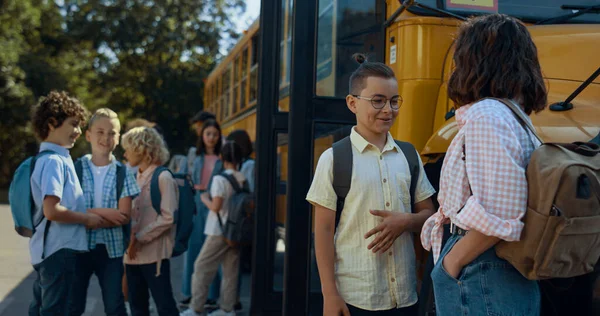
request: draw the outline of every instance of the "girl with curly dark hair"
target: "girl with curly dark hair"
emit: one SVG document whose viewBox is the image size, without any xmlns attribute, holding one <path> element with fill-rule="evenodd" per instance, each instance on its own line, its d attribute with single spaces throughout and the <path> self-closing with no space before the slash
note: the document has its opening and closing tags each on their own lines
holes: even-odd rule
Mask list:
<svg viewBox="0 0 600 316">
<path fill-rule="evenodd" d="M 470 19 L 460 28 L 454 56 L 456 67 L 449 81 L 448 92 L 457 107 L 456 118 L 459 130 L 448 149 L 440 177 L 439 210 L 424 225 L 421 235 L 423 246 L 432 250 L 436 264 L 431 274 L 434 287 L 437 315 L 540 315 L 540 293 L 537 283 L 526 279 L 509 263 L 496 255 L 494 247 L 499 241 L 519 241 L 523 227 L 522 219 L 527 207 L 527 183 L 525 169 L 533 151 L 540 143 L 523 128 L 508 105 L 527 114 L 540 111 L 546 106 L 546 91 L 535 46 L 527 29 L 520 21 L 505 15 L 495 14 Z M 452 235 L 442 248 L 443 225 L 449 222 Z"/>
</svg>

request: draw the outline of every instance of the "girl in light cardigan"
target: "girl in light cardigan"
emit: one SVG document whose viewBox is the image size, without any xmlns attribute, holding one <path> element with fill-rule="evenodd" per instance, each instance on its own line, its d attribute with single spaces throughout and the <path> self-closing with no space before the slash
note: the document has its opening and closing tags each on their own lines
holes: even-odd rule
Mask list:
<svg viewBox="0 0 600 316">
<path fill-rule="evenodd" d="M 128 294 L 132 315 L 149 315 L 149 297 L 148 292 L 150 291 L 155 302 L 160 316 L 166 316 L 179 315 L 173 295 L 170 278 L 170 258 L 173 250 L 175 235 L 174 214 L 178 206 L 178 187 L 176 181 L 169 172 L 162 172 L 159 176 L 158 181 L 161 197 L 160 210 L 155 210 L 152 205 L 150 190 L 152 176 L 157 167 L 164 164 L 169 158 L 169 153 L 161 136 L 153 128 L 145 127 L 138 127 L 129 131 L 123 136 L 122 145 L 125 150 L 125 156 L 131 166 L 138 167 L 137 182 L 142 192 L 133 200 L 132 219 L 132 232 L 129 246 L 125 255 L 124 260 L 128 286 Z"/>
</svg>

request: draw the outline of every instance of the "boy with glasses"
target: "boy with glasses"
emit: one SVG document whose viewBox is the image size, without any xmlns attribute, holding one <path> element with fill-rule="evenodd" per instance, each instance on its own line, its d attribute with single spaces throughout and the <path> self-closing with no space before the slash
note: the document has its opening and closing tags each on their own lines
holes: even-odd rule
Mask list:
<svg viewBox="0 0 600 316">
<path fill-rule="evenodd" d="M 307 199 L 315 208 L 315 237 L 316 253 L 324 300 L 323 315 L 416 315 L 417 305 L 415 256 L 411 232 L 419 232 L 424 222 L 433 212 L 433 204 L 430 197 L 435 193 L 425 174 L 419 158 L 420 175 L 416 186 L 413 207 L 410 194 L 411 175 L 408 162 L 402 151 L 389 132 L 403 100 L 398 95 L 398 86 L 393 70 L 384 64 L 366 61 L 363 55 L 356 55 L 360 65 L 350 78 L 350 94 L 346 99 L 348 107 L 356 115 L 357 125 L 352 128 L 350 138 L 353 161 L 352 165 L 351 186 L 342 209 L 336 211 L 338 198 L 333 185 L 333 150 L 329 149 L 323 153 L 319 160 Z M 336 212 L 342 211 L 337 225 Z"/>
</svg>

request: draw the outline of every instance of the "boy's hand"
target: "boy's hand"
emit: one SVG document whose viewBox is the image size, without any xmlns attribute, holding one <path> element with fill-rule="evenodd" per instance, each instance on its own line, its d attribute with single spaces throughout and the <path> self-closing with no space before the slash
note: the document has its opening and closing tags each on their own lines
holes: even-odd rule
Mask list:
<svg viewBox="0 0 600 316">
<path fill-rule="evenodd" d="M 122 213 L 118 209 L 104 208 L 95 208 L 93 209 L 89 209 L 88 212 L 101 216 L 107 223 L 105 223 L 107 227 L 120 226 L 127 224 L 129 221 L 129 217 Z"/>
<path fill-rule="evenodd" d="M 86 228 L 91 230 L 99 228 L 104 224 L 104 220 L 99 216 L 95 214 L 91 213 L 87 213 L 86 215 L 85 226 Z"/>
<path fill-rule="evenodd" d="M 323 313 L 324 316 L 350 316 L 350 313 L 346 304 L 344 300 L 338 294 L 333 296 L 324 296 Z"/>
<path fill-rule="evenodd" d="M 133 234 L 130 240 L 130 243 L 128 247 L 127 252 L 128 255 L 131 260 L 135 260 L 137 256 L 137 253 L 139 249 L 139 243 L 135 237 Z"/>
<path fill-rule="evenodd" d="M 207 204 L 211 202 L 210 195 L 208 192 L 203 192 L 205 193 L 202 193 L 200 197 L 202 202 L 205 204 Z"/>
<path fill-rule="evenodd" d="M 382 253 L 388 250 L 399 236 L 406 231 L 411 221 L 410 214 L 386 211 L 374 210 L 370 210 L 371 214 L 382 218 L 382 222 L 377 226 L 368 232 L 365 236 L 366 239 L 378 233 L 377 237 L 368 245 L 368 249 L 373 251 L 373 253 Z"/>
<path fill-rule="evenodd" d="M 102 217 L 113 225 L 116 226 L 121 226 L 126 224 L 129 222 L 129 218 L 126 215 L 115 209 L 111 209 L 101 215 L 103 216 Z"/>
</svg>

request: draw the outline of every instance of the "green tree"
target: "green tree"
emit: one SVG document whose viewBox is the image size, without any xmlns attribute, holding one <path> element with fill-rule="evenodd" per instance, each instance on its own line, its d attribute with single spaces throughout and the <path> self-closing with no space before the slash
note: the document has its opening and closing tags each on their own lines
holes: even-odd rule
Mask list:
<svg viewBox="0 0 600 316">
<path fill-rule="evenodd" d="M 203 80 L 214 66 L 219 57 L 219 51 L 222 45 L 231 45 L 233 39 L 237 38 L 233 16 L 242 12 L 246 3 L 242 0 L 165 0 L 159 1 L 137 0 L 121 0 L 107 1 L 99 0 L 79 1 L 65 1 L 62 9 L 66 12 L 67 30 L 70 38 L 80 41 L 88 42 L 106 57 L 95 64 L 106 93 L 107 105 L 120 113 L 123 117 L 132 118 L 140 117 L 157 122 L 164 132 L 165 139 L 173 152 L 183 152 L 193 142 L 194 135 L 187 129 L 189 117 L 202 108 Z"/>
<path fill-rule="evenodd" d="M 30 132 L 27 126 L 29 105 L 34 101 L 34 95 L 25 82 L 26 73 L 18 64 L 20 57 L 31 48 L 24 34 L 38 28 L 42 11 L 29 1 L 2 1 L 0 5 L 0 45 L 0 94 L 0 147 L 0 187 L 4 187 L 10 181 L 13 170 L 18 163 L 26 154 L 23 149 L 34 142 Z"/>
<path fill-rule="evenodd" d="M 121 119 L 141 117 L 158 123 L 164 131 L 167 142 L 174 152 L 183 152 L 193 141 L 194 136 L 188 129 L 188 119 L 197 111 L 202 109 L 203 81 L 220 57 L 219 52 L 230 47 L 237 36 L 232 18 L 245 10 L 244 0 L 65 0 L 61 1 L 43 0 L 0 0 L 0 112 L 0 188 L 6 188 L 18 164 L 26 157 L 36 152 L 37 144 L 28 123 L 31 105 L 52 90 L 65 90 L 82 101 L 90 111 L 103 107 L 109 107 L 120 113 Z M 86 151 L 87 145 L 80 141 L 72 151 L 72 156 L 77 157 Z"/>
</svg>

